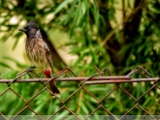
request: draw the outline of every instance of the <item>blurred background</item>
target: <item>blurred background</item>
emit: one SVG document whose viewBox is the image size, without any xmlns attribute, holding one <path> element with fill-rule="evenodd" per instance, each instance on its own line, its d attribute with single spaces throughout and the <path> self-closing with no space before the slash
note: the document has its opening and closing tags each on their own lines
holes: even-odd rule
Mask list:
<svg viewBox="0 0 160 120">
<path fill-rule="evenodd" d="M 18 28 L 22 28 L 31 20 L 36 22 L 40 29 L 43 37 L 49 46 L 52 53 L 55 72 L 62 70 L 66 65 L 71 67 L 73 69 L 77 76 L 89 76 L 96 72 L 93 65 L 95 65 L 100 69 L 107 67 L 112 71 L 113 75 L 124 75 L 138 66 L 141 66 L 150 72 L 153 77 L 159 77 L 160 69 L 160 39 L 160 0 L 44 0 L 1 0 L 0 15 L 0 70 L 1 78 L 15 78 L 17 73 L 21 72 L 30 66 L 30 64 L 26 57 L 25 48 L 26 37 L 24 33 L 18 31 Z M 51 114 L 61 106 L 58 100 L 52 100 L 51 96 L 46 92 L 39 97 L 31 105 L 38 112 L 41 114 Z M 112 94 L 109 99 L 110 106 L 106 105 L 110 111 L 115 112 L 115 114 L 122 114 L 133 105 L 134 101 L 130 101 L 120 90 Z M 12 93 L 7 92 L 5 97 L 0 97 L 0 103 L 6 101 L 5 107 L 0 107 L 0 112 L 7 114 L 15 114 L 20 110 L 23 105 L 23 102 L 13 95 L 12 100 L 7 100 L 7 96 L 12 96 Z M 155 90 L 151 93 L 146 95 L 141 103 L 143 107 L 149 106 L 145 109 L 149 109 L 154 114 L 160 114 L 160 108 L 155 107 L 155 103 L 160 104 L 158 97 L 160 94 L 160 90 Z M 83 98 L 81 104 L 86 100 L 91 101 L 79 108 L 76 105 L 71 108 L 79 114 L 86 114 L 94 109 L 95 102 L 83 94 L 83 90 L 80 97 L 78 93 L 75 97 L 77 104 L 79 105 L 79 97 Z M 140 96 L 143 92 L 149 88 L 153 83 L 139 83 L 137 84 L 124 84 L 123 87 L 125 88 L 136 97 Z M 12 87 L 25 97 L 28 98 L 34 94 L 33 89 L 44 88 L 40 84 L 37 88 L 37 84 L 31 84 L 30 87 L 23 83 L 25 85 L 20 85 L 14 84 Z M 77 82 L 71 83 L 57 83 L 61 91 L 61 97 L 65 99 L 67 95 L 71 94 L 76 88 Z M 114 87 L 111 85 L 94 85 L 94 86 L 86 88 L 91 91 L 100 99 L 105 93 Z M 12 104 L 18 104 L 14 110 L 8 111 L 6 107 Z M 136 109 L 131 114 L 141 114 L 144 112 Z M 7 85 L 0 85 L 0 92 L 4 90 Z M 68 114 L 65 110 L 60 114 Z M 102 110 L 96 114 L 104 114 Z M 73 104 L 72 99 L 67 105 Z M 30 114 L 26 110 L 23 114 Z M 142 77 L 137 74 L 133 77 Z M 51 107 L 52 103 L 55 107 L 54 109 Z M 114 103 L 110 101 L 118 101 Z M 120 103 L 119 107 L 116 106 Z M 27 88 L 30 91 L 26 91 Z"/>
</svg>

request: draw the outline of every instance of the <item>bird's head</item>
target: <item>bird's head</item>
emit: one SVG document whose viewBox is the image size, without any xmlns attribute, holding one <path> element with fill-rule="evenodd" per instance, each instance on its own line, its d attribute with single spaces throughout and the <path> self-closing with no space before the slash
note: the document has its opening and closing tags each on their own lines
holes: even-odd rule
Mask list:
<svg viewBox="0 0 160 120">
<path fill-rule="evenodd" d="M 30 35 L 35 35 L 36 33 L 39 29 L 35 22 L 33 21 L 31 21 L 23 28 L 18 29 L 18 30 L 23 32 L 26 33 L 27 37 L 32 36 Z"/>
</svg>

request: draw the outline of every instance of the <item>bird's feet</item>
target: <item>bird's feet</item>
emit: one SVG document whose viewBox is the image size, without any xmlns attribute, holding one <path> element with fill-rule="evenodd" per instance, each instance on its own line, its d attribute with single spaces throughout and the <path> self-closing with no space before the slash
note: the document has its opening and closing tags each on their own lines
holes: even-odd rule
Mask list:
<svg viewBox="0 0 160 120">
<path fill-rule="evenodd" d="M 32 71 L 32 70 L 36 68 L 35 66 L 31 66 L 27 68 L 26 72 L 28 73 Z"/>
<path fill-rule="evenodd" d="M 16 75 L 17 78 L 21 77 L 26 74 L 27 74 L 32 71 L 33 71 L 33 69 L 37 67 L 34 66 L 29 66 L 31 67 L 28 67 L 25 71 L 21 72 Z"/>
</svg>

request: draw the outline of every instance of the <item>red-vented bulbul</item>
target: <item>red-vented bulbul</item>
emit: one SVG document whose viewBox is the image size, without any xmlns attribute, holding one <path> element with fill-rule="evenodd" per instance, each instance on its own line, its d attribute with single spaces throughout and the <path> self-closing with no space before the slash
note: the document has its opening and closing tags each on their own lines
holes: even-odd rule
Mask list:
<svg viewBox="0 0 160 120">
<path fill-rule="evenodd" d="M 35 22 L 31 21 L 30 21 L 25 28 L 21 28 L 18 30 L 23 32 L 27 35 L 26 48 L 26 52 L 29 59 L 32 63 L 32 64 L 36 66 L 37 69 L 41 71 L 42 71 L 44 75 L 45 74 L 47 78 L 51 78 L 52 76 L 51 77 L 53 70 L 52 63 L 52 59 L 51 54 L 49 48 L 43 39 L 39 29 Z M 51 89 L 54 94 L 60 93 L 58 89 L 53 81 L 52 81 L 48 84 L 50 84 Z"/>
</svg>

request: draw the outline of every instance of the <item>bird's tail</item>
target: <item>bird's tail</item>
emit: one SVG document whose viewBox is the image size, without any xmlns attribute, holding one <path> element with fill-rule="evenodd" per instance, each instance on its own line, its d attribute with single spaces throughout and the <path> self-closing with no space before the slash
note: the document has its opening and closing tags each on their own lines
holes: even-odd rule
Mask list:
<svg viewBox="0 0 160 120">
<path fill-rule="evenodd" d="M 60 94 L 60 92 L 56 85 L 52 80 L 49 84 L 50 84 L 50 87 L 53 93 L 56 94 Z"/>
<path fill-rule="evenodd" d="M 60 94 L 60 92 L 56 85 L 52 80 L 50 83 L 49 81 L 50 88 L 54 95 L 55 94 Z M 51 75 L 52 74 L 47 71 L 45 71 L 45 73 L 43 74 L 45 74 L 47 78 L 52 78 Z M 47 72 L 48 72 L 48 73 L 47 74 Z"/>
</svg>

